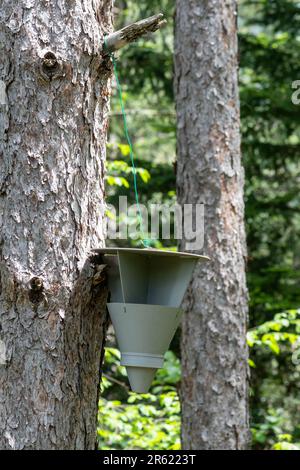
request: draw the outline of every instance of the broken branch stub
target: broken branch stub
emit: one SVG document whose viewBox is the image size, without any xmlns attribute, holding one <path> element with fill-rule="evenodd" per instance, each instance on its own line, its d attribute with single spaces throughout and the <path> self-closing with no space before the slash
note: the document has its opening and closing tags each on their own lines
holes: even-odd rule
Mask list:
<svg viewBox="0 0 300 470">
<path fill-rule="evenodd" d="M 128 44 L 135 41 L 141 37 L 151 32 L 155 32 L 168 22 L 163 18 L 163 14 L 161 13 L 150 17 L 131 24 L 107 36 L 105 40 L 105 46 L 102 48 L 109 53 L 116 51 Z"/>
</svg>

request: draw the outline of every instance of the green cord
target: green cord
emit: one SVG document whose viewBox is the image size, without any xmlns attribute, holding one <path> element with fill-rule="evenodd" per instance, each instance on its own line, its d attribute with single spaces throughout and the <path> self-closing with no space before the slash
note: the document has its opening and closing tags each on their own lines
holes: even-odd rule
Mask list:
<svg viewBox="0 0 300 470">
<path fill-rule="evenodd" d="M 119 98 L 120 105 L 122 113 L 124 129 L 126 139 L 129 147 L 129 151 L 131 162 L 133 176 L 134 188 L 136 204 L 138 209 L 139 223 L 141 231 L 143 237 L 142 244 L 146 247 L 150 247 L 150 240 L 145 237 L 143 225 L 143 220 L 139 200 L 137 178 L 137 174 L 135 165 L 134 158 L 133 146 L 129 135 L 127 121 L 126 113 L 123 100 L 122 93 L 122 89 L 119 78 L 117 68 L 116 60 L 113 53 L 108 52 L 113 64 L 114 73 L 116 81 Z M 104 43 L 106 48 L 108 49 L 105 36 L 104 39 Z"/>
</svg>

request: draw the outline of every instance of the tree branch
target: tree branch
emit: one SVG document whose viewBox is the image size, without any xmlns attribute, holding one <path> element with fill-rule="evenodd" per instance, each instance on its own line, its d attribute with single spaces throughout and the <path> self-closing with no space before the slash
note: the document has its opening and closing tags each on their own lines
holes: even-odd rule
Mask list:
<svg viewBox="0 0 300 470">
<path fill-rule="evenodd" d="M 113 52 L 136 40 L 150 32 L 155 32 L 168 22 L 163 18 L 163 14 L 161 13 L 131 24 L 107 36 L 105 41 L 106 45 L 106 49 L 108 53 Z M 103 48 L 105 51 L 105 46 Z"/>
<path fill-rule="evenodd" d="M 102 372 L 102 376 L 106 378 L 109 381 L 113 383 L 115 383 L 125 389 L 127 392 L 130 391 L 129 387 L 123 382 L 122 382 L 107 374 L 103 373 Z"/>
</svg>

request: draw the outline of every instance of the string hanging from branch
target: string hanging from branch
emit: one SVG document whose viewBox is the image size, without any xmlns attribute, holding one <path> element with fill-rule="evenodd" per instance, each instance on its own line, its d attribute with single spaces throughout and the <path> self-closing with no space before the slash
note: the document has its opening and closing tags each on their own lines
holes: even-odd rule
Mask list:
<svg viewBox="0 0 300 470">
<path fill-rule="evenodd" d="M 114 54 L 115 51 L 151 32 L 156 31 L 166 24 L 166 20 L 163 18 L 163 14 L 161 13 L 126 26 L 120 30 L 108 35 L 104 36 L 104 53 L 106 52 L 112 60 L 115 79 L 116 81 L 119 99 L 123 120 L 125 136 L 128 144 L 133 176 L 135 198 L 138 211 L 139 224 L 142 236 L 142 243 L 144 247 L 150 247 L 151 242 L 145 235 L 141 210 L 139 199 L 137 179 L 137 173 L 135 165 L 133 147 L 128 129 L 126 112 L 123 100 L 122 91 L 117 68 L 117 63 Z"/>
<path fill-rule="evenodd" d="M 140 228 L 143 239 L 142 238 L 142 243 L 144 247 L 149 247 L 151 243 L 149 239 L 145 236 L 143 220 L 139 199 L 137 179 L 137 173 L 135 165 L 133 147 L 131 139 L 129 134 L 127 122 L 127 118 L 123 98 L 122 93 L 122 89 L 119 78 L 116 61 L 115 57 L 113 53 L 108 53 L 112 61 L 113 65 L 114 74 L 116 82 L 120 105 L 123 119 L 123 123 L 125 135 L 128 144 L 133 176 L 134 190 L 136 203 L 138 211 L 138 215 Z M 106 45 L 106 37 L 104 40 Z"/>
</svg>

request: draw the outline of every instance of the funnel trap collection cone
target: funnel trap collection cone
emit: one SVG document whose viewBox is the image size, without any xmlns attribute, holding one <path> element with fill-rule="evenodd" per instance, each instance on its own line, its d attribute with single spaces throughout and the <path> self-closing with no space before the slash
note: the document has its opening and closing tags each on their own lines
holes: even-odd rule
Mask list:
<svg viewBox="0 0 300 470">
<path fill-rule="evenodd" d="M 180 306 L 197 261 L 207 261 L 208 257 L 185 253 L 148 249 L 103 248 L 95 251 L 104 255 L 107 263 L 110 268 L 108 278 L 111 295 L 111 302 L 107 305 L 114 328 L 119 349 L 121 353 L 121 365 L 125 366 L 132 391 L 139 393 L 147 393 L 155 376 L 157 369 L 163 367 L 164 355 L 168 349 L 181 319 L 182 313 Z"/>
</svg>

